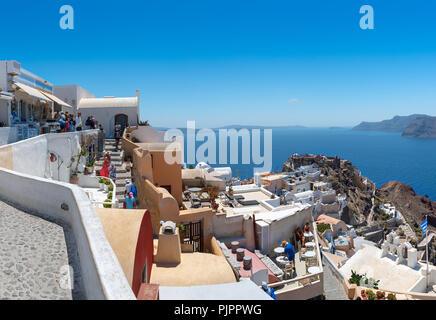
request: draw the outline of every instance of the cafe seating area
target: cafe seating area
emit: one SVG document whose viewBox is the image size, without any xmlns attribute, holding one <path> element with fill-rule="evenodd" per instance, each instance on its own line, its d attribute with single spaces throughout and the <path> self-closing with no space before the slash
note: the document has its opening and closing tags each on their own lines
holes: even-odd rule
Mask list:
<svg viewBox="0 0 436 320">
<path fill-rule="evenodd" d="M 304 246 L 301 242 L 295 243 L 297 241 L 291 242 L 295 252 L 295 256 L 294 261 L 290 261 L 284 252 L 285 250 L 283 246 L 281 246 L 282 242 L 279 242 L 277 247 L 273 248 L 269 256 L 281 270 L 283 270 L 284 275 L 283 280 L 291 279 L 320 272 L 320 269 L 318 265 L 318 259 L 316 245 L 312 231 L 304 233 Z"/>
</svg>

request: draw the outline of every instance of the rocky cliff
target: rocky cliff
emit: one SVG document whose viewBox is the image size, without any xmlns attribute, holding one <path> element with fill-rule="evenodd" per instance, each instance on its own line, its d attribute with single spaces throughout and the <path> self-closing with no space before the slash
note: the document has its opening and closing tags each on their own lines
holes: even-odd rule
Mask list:
<svg viewBox="0 0 436 320">
<path fill-rule="evenodd" d="M 436 117 L 432 117 L 426 116 L 428 117 L 421 117 L 411 121 L 405 130 L 403 131 L 402 136 L 408 137 L 421 138 L 436 138 Z"/>
<path fill-rule="evenodd" d="M 360 124 L 353 128 L 353 130 L 368 131 L 373 131 L 396 132 L 403 132 L 409 125 L 413 121 L 419 118 L 428 117 L 428 116 L 421 114 L 414 114 L 407 116 L 396 116 L 389 120 L 385 120 L 378 122 L 361 122 Z"/>
<path fill-rule="evenodd" d="M 418 225 L 425 220 L 425 214 L 436 218 L 436 202 L 429 199 L 428 196 L 417 195 L 411 186 L 397 181 L 389 181 L 377 190 L 376 194 L 384 200 L 389 202 L 396 207 L 397 210 L 401 212 L 405 219 L 411 221 L 416 225 Z"/>
<path fill-rule="evenodd" d="M 303 165 L 308 165 L 316 163 L 320 168 L 327 179 L 338 194 L 343 194 L 347 195 L 347 201 L 348 205 L 344 210 L 342 218 L 346 223 L 354 225 L 365 223 L 366 219 L 370 212 L 372 203 L 371 201 L 372 191 L 364 182 L 365 178 L 360 175 L 358 169 L 353 166 L 351 162 L 334 157 L 317 156 L 309 155 L 297 155 L 290 158 L 284 163 L 282 171 L 291 171 L 296 168 Z"/>
</svg>

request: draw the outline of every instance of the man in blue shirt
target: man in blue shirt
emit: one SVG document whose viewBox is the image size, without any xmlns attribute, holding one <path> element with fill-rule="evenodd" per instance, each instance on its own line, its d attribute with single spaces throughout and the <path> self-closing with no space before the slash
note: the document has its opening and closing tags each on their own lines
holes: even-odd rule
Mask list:
<svg viewBox="0 0 436 320">
<path fill-rule="evenodd" d="M 137 206 L 135 198 L 134 199 L 133 194 L 131 191 L 125 198 L 123 202 L 124 202 L 124 208 L 127 209 L 137 209 Z"/>
<path fill-rule="evenodd" d="M 288 256 L 289 261 L 294 261 L 295 259 L 295 252 L 293 247 L 292 244 L 287 242 L 288 241 L 283 241 L 281 245 L 283 248 L 284 246 L 284 254 Z"/>
</svg>

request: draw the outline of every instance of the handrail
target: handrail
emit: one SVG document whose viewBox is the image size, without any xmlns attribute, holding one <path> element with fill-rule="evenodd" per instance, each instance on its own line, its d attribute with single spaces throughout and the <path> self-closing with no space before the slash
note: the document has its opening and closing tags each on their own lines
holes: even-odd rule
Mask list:
<svg viewBox="0 0 436 320">
<path fill-rule="evenodd" d="M 306 280 L 308 278 L 319 276 L 324 272 L 322 271 L 312 274 L 307 274 L 303 276 L 297 277 L 292 279 L 284 280 L 282 281 L 269 284 L 268 283 L 268 287 L 272 288 L 284 285 L 291 283 L 294 283 L 302 280 Z"/>
</svg>

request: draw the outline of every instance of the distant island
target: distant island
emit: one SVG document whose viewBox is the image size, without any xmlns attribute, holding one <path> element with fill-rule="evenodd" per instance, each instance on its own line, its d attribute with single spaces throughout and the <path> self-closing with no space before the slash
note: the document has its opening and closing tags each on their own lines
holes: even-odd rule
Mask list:
<svg viewBox="0 0 436 320">
<path fill-rule="evenodd" d="M 304 126 L 298 125 L 278 126 L 270 126 L 252 125 L 226 125 L 228 126 L 224 126 L 216 128 L 214 129 L 237 129 L 235 130 L 246 129 L 250 130 L 253 129 L 298 129 L 307 128 Z"/>
<path fill-rule="evenodd" d="M 401 132 L 403 137 L 426 138 L 436 138 L 436 118 L 428 115 L 422 114 L 415 114 L 407 116 L 396 116 L 389 120 L 385 120 L 378 122 L 362 122 L 358 125 L 351 130 L 368 131 L 397 132 Z"/>
</svg>

